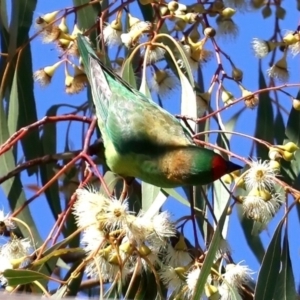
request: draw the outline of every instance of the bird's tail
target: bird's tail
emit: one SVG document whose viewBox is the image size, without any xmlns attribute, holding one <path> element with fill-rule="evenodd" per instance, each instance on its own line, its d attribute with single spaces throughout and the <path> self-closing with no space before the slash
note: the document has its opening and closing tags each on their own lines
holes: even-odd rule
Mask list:
<svg viewBox="0 0 300 300">
<path fill-rule="evenodd" d="M 108 113 L 109 101 L 112 95 L 111 89 L 109 85 L 108 79 L 109 73 L 106 68 L 99 59 L 89 43 L 88 38 L 82 35 L 78 34 L 77 40 L 78 48 L 79 53 L 81 57 L 85 72 L 88 78 L 91 87 L 92 97 L 95 107 L 98 120 L 105 123 Z"/>
</svg>

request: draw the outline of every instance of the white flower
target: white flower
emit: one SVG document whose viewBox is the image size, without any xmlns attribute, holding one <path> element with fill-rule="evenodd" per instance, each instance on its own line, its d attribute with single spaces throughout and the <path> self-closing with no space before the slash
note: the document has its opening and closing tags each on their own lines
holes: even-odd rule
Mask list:
<svg viewBox="0 0 300 300">
<path fill-rule="evenodd" d="M 129 205 L 127 200 L 121 201 L 117 199 L 111 199 L 111 200 L 107 202 L 103 209 L 104 209 L 104 212 L 97 215 L 97 219 L 99 223 L 100 221 L 104 226 L 108 228 L 113 229 L 121 227 L 126 220 L 127 215 L 129 215 Z"/>
<path fill-rule="evenodd" d="M 169 292 L 178 291 L 179 291 L 184 283 L 184 282 L 180 277 L 178 272 L 175 268 L 168 266 L 163 266 L 160 270 L 159 272 L 160 278 L 162 282 L 169 290 Z"/>
<path fill-rule="evenodd" d="M 289 47 L 288 47 L 291 51 L 292 55 L 295 56 L 299 54 L 300 52 L 300 42 L 296 42 L 295 44 L 289 45 Z"/>
<path fill-rule="evenodd" d="M 9 214 L 5 214 L 3 210 L 0 210 L 0 226 L 1 228 L 1 223 L 5 225 L 6 229 L 7 230 L 11 230 L 15 228 L 15 226 L 13 222 L 9 217 Z"/>
<path fill-rule="evenodd" d="M 148 64 L 152 64 L 158 61 L 164 59 L 165 49 L 157 46 L 152 46 L 149 50 L 148 52 L 147 61 Z M 142 48 L 144 49 L 140 53 L 144 56 L 146 52 L 146 48 Z"/>
<path fill-rule="evenodd" d="M 219 15 L 216 19 L 216 20 L 218 27 L 218 33 L 219 35 L 225 37 L 223 38 L 227 38 L 227 37 L 232 39 L 236 38 L 239 32 L 237 25 L 234 22 L 231 18 L 227 18 L 220 16 Z"/>
<path fill-rule="evenodd" d="M 122 42 L 127 48 L 131 48 L 133 43 L 133 38 L 132 34 L 128 33 L 122 33 L 120 37 Z"/>
<path fill-rule="evenodd" d="M 103 232 L 99 231 L 97 228 L 93 227 L 88 227 L 83 233 L 81 241 L 81 244 L 84 245 L 84 249 L 88 254 L 88 252 L 92 252 L 98 249 L 102 249 L 105 245 L 106 247 L 106 240 Z"/>
<path fill-rule="evenodd" d="M 2 246 L 0 250 L 0 256 L 2 256 L 8 258 L 9 260 L 14 259 L 18 259 L 29 255 L 30 251 L 32 250 L 32 246 L 30 240 L 26 238 L 24 239 L 13 238 L 12 240 Z"/>
<path fill-rule="evenodd" d="M 252 275 L 253 274 L 252 270 L 247 266 L 245 265 L 241 265 L 242 261 L 237 264 L 227 264 L 225 268 L 225 272 L 223 275 L 224 280 L 231 285 L 237 287 L 238 289 L 241 285 L 246 284 L 252 280 L 251 274 Z"/>
<path fill-rule="evenodd" d="M 222 275 L 223 279 L 223 281 L 220 287 L 219 286 L 219 291 L 222 300 L 229 299 L 242 299 L 239 294 L 239 290 L 241 286 L 249 283 L 252 279 L 251 275 L 253 274 L 252 270 L 247 266 L 241 265 L 240 263 L 236 264 L 230 264 L 226 265 L 225 269 L 225 273 Z"/>
<path fill-rule="evenodd" d="M 121 37 L 122 33 L 122 31 L 117 30 L 112 27 L 110 23 L 109 25 L 106 26 L 103 31 L 103 38 L 106 45 L 111 46 L 120 46 L 122 43 Z"/>
<path fill-rule="evenodd" d="M 165 211 L 156 215 L 151 219 L 141 213 L 137 217 L 131 216 L 127 217 L 126 228 L 127 235 L 129 239 L 138 242 L 142 242 L 149 241 L 154 244 L 158 243 L 158 246 L 165 244 L 164 239 L 171 236 L 175 235 L 175 228 L 174 224 L 170 221 L 170 217 L 169 212 Z"/>
<path fill-rule="evenodd" d="M 77 200 L 74 205 L 73 210 L 77 224 L 78 227 L 86 227 L 90 225 L 98 226 L 98 215 L 104 212 L 105 207 L 107 206 L 111 199 L 106 198 L 92 187 L 89 188 L 81 188 L 76 190 Z"/>
<path fill-rule="evenodd" d="M 192 71 L 193 72 L 197 70 L 199 65 L 199 62 L 192 59 L 191 57 L 192 51 L 190 45 L 186 45 L 182 45 L 181 46 L 185 53 L 188 60 L 188 62 Z M 181 69 L 182 68 L 184 67 L 184 66 L 182 58 L 181 60 L 180 58 L 177 62 Z"/>
<path fill-rule="evenodd" d="M 230 286 L 224 282 L 218 288 L 219 293 L 221 297 L 220 300 L 242 300 L 242 298 L 239 293 L 237 289 L 231 286 Z"/>
<path fill-rule="evenodd" d="M 31 242 L 27 239 L 22 239 L 14 238 L 8 242 L 2 246 L 1 245 L 0 252 L 0 281 L 3 285 L 7 283 L 7 281 L 5 277 L 4 277 L 2 273 L 7 269 L 13 269 L 14 267 L 12 262 L 13 260 L 24 259 L 19 262 L 20 266 L 21 267 L 22 267 L 28 264 L 29 260 L 27 257 L 30 253 L 32 249 Z"/>
<path fill-rule="evenodd" d="M 147 31 L 151 29 L 152 28 L 152 24 L 150 22 L 140 21 L 138 22 L 137 22 L 130 28 L 130 32 L 143 31 Z"/>
<path fill-rule="evenodd" d="M 157 70 L 154 74 L 154 75 L 151 79 L 149 86 L 151 90 L 151 91 L 155 92 L 160 95 L 158 96 L 164 97 L 173 90 L 177 88 L 178 84 L 178 79 L 172 71 L 168 69 L 164 70 Z"/>
<path fill-rule="evenodd" d="M 288 81 L 289 77 L 289 73 L 287 63 L 286 57 L 287 53 L 286 50 L 282 58 L 275 63 L 272 67 L 267 70 L 267 72 L 268 76 L 272 78 L 277 79 L 280 81 L 284 82 Z"/>
<path fill-rule="evenodd" d="M 276 171 L 271 166 L 269 161 L 263 161 L 259 160 L 257 161 L 252 161 L 251 166 L 244 178 L 245 180 L 246 185 L 249 189 L 256 188 L 265 190 L 266 189 L 270 189 L 274 186 L 275 182 L 274 180 L 276 175 Z"/>
<path fill-rule="evenodd" d="M 165 264 L 170 265 L 168 266 L 176 267 L 188 265 L 192 260 L 191 256 L 188 251 L 187 246 L 184 240 L 184 236 L 180 234 L 178 241 L 174 246 L 174 247 L 170 244 L 167 245 L 166 249 L 166 253 L 164 256 L 164 260 Z"/>
<path fill-rule="evenodd" d="M 252 41 L 252 47 L 254 51 L 255 56 L 260 59 L 266 56 L 270 51 L 269 42 L 262 40 L 258 38 L 254 38 Z"/>
<path fill-rule="evenodd" d="M 196 286 L 200 273 L 200 268 L 194 268 L 188 273 L 186 281 L 187 283 L 188 289 L 188 293 L 191 297 L 193 295 L 195 290 Z"/>
<path fill-rule="evenodd" d="M 250 195 L 251 193 L 247 196 L 246 196 L 243 202 L 243 208 L 244 212 L 248 217 L 266 225 L 273 217 L 279 209 L 283 201 L 282 198 L 281 194 L 277 193 L 270 195 L 271 198 L 267 200 L 262 198 L 262 197 L 255 195 Z M 268 192 L 264 191 L 263 195 L 268 194 L 270 194 Z"/>
</svg>

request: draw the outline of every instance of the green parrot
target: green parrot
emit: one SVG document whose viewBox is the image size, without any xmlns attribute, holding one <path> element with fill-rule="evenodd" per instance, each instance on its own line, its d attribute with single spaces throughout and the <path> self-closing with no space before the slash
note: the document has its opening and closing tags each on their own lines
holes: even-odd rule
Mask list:
<svg viewBox="0 0 300 300">
<path fill-rule="evenodd" d="M 89 80 L 99 128 L 101 132 L 105 150 L 106 163 L 111 170 L 123 177 L 135 177 L 153 185 L 166 188 L 191 185 L 202 185 L 210 183 L 229 173 L 241 168 L 241 167 L 223 158 L 211 150 L 197 146 L 193 141 L 191 133 L 172 115 L 143 94 L 131 86 L 101 62 L 85 36 L 78 35 L 77 42 L 79 51 L 85 71 Z"/>
</svg>

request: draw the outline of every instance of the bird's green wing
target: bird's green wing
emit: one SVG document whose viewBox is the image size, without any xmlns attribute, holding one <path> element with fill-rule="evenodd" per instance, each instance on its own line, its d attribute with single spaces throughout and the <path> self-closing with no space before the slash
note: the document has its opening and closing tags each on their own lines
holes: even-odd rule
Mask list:
<svg viewBox="0 0 300 300">
<path fill-rule="evenodd" d="M 99 125 L 101 130 L 105 130 L 109 138 L 118 152 L 123 153 L 136 152 L 134 153 L 154 154 L 164 149 L 179 146 L 186 146 L 192 144 L 192 139 L 190 134 L 184 126 L 173 116 L 144 95 L 133 88 L 121 78 L 108 68 L 104 66 L 98 58 L 88 42 L 83 36 L 79 35 L 77 40 L 78 42 L 78 47 L 91 87 L 93 99 L 96 109 L 97 118 L 101 119 Z"/>
</svg>

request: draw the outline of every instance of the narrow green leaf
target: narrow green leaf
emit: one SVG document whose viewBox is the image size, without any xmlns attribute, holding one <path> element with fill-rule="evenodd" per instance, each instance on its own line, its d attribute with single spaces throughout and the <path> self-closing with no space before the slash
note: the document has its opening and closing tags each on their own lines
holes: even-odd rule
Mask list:
<svg viewBox="0 0 300 300">
<path fill-rule="evenodd" d="M 293 142 L 299 146 L 300 148 L 300 129 L 299 131 L 300 125 L 300 116 L 299 111 L 296 110 L 292 107 L 289 115 L 286 128 L 285 135 L 288 140 Z M 296 98 L 299 99 L 298 97 L 300 97 L 300 90 L 299 90 L 297 95 Z"/>
<path fill-rule="evenodd" d="M 257 111 L 257 116 L 255 133 L 255 137 L 271 143 L 272 145 L 274 141 L 274 131 L 269 129 L 274 127 L 274 123 L 273 108 L 271 99 L 268 92 L 264 92 L 259 94 L 259 101 Z M 258 143 L 256 145 L 257 157 L 263 159 L 263 160 L 268 159 L 268 148 Z M 259 69 L 259 89 L 263 89 L 267 87 L 263 73 L 260 64 Z"/>
<path fill-rule="evenodd" d="M 144 182 L 143 181 L 141 185 L 142 187 L 142 209 L 145 211 L 147 211 L 160 192 L 160 188 Z"/>
<path fill-rule="evenodd" d="M 280 272 L 276 286 L 276 291 L 274 295 L 274 300 L 282 300 L 297 299 L 297 293 L 295 287 L 295 279 L 293 274 L 291 258 L 290 257 L 289 245 L 288 236 L 287 230 L 286 229 L 285 234 L 283 241 L 283 246 L 281 258 L 282 263 Z"/>
<path fill-rule="evenodd" d="M 276 288 L 276 284 L 279 274 L 280 267 L 281 263 L 280 264 L 281 241 L 281 233 L 284 223 L 285 219 L 283 219 L 278 225 L 274 233 L 266 252 L 262 262 L 260 270 L 258 275 L 257 284 L 255 289 L 254 300 L 268 300 L 273 299 L 274 293 Z"/>
<path fill-rule="evenodd" d="M 103 178 L 104 182 L 105 182 L 109 192 L 112 193 L 115 187 L 120 179 L 120 177 L 114 173 L 110 171 L 108 171 L 104 174 Z M 100 193 L 104 195 L 110 196 L 111 195 L 107 195 L 106 190 L 101 184 L 100 191 Z"/>
<path fill-rule="evenodd" d="M 37 281 L 41 280 L 48 279 L 44 274 L 34 271 L 21 269 L 6 269 L 3 273 L 4 277 L 7 279 L 9 287 L 10 286 L 14 286 L 27 284 L 37 280 Z"/>
<path fill-rule="evenodd" d="M 143 74 L 142 79 L 142 80 L 139 91 L 145 95 L 147 97 L 151 99 L 152 98 L 151 93 L 150 91 L 147 83 L 145 74 Z"/>
<path fill-rule="evenodd" d="M 190 206 L 190 204 L 188 200 L 187 200 L 178 193 L 175 189 L 171 188 L 163 188 L 162 190 L 166 192 L 167 194 L 175 199 L 181 203 L 187 206 Z"/>
<path fill-rule="evenodd" d="M 1 0 L 0 3 L 0 33 L 3 30 L 8 31 L 8 20 L 7 13 L 6 0 Z"/>
<path fill-rule="evenodd" d="M 56 129 L 56 123 L 48 123 L 43 128 L 43 133 L 41 137 L 43 152 L 46 154 L 56 154 L 56 140 L 57 136 Z M 58 183 L 56 180 L 49 188 L 45 190 L 45 194 L 47 201 L 52 213 L 54 218 L 56 219 L 62 210 L 60 202 L 59 189 Z M 55 174 L 54 166 L 55 168 L 55 163 L 50 164 L 41 164 L 40 167 L 41 181 L 44 186 Z M 56 116 L 59 105 L 55 105 L 50 107 L 46 113 L 46 116 Z"/>
<path fill-rule="evenodd" d="M 16 49 L 28 41 L 29 37 L 28 33 L 32 23 L 33 13 L 35 10 L 36 4 L 36 0 L 30 0 L 24 1 L 12 0 L 12 5 L 13 9 L 9 29 L 9 39 L 8 52 L 11 59 L 11 70 L 16 69 L 17 75 L 15 82 L 15 86 L 17 86 L 17 93 L 14 92 L 13 96 L 17 96 L 16 100 L 9 97 L 8 101 L 14 101 L 13 107 L 18 106 L 18 118 L 17 127 L 18 129 L 33 123 L 37 121 L 37 115 L 35 101 L 33 92 L 32 61 L 30 45 L 29 43 L 19 54 L 18 60 L 16 56 Z M 26 160 L 34 159 L 40 155 L 40 144 L 38 131 L 31 131 L 33 132 L 28 132 L 26 136 L 22 138 L 21 142 Z M 36 172 L 37 167 L 27 169 L 28 174 L 30 175 Z M 15 127 L 16 121 L 10 118 L 11 123 L 8 127 Z M 9 91 L 10 80 L 7 80 L 8 87 L 6 87 Z M 19 64 L 16 66 L 17 60 Z"/>
<path fill-rule="evenodd" d="M 78 10 L 77 13 L 78 25 L 80 29 L 85 30 L 86 30 L 92 27 L 97 19 L 101 12 L 101 7 L 100 2 L 99 4 L 89 5 L 86 6 Z M 86 4 L 90 2 L 90 0 L 73 0 L 74 6 L 82 6 L 80 5 Z"/>
<path fill-rule="evenodd" d="M 148 4 L 144 5 L 139 2 L 141 1 L 138 1 L 138 4 L 143 16 L 143 20 L 152 23 L 154 22 L 154 19 L 155 15 L 153 10 L 151 4 Z"/>
<path fill-rule="evenodd" d="M 201 269 L 200 275 L 197 281 L 196 288 L 195 292 L 193 296 L 193 299 L 201 299 L 202 293 L 203 295 L 205 285 L 207 281 L 208 275 L 210 274 L 213 263 L 217 252 L 220 246 L 220 243 L 222 238 L 222 234 L 223 226 L 224 226 L 227 215 L 227 210 L 229 206 L 230 202 L 229 198 L 224 208 L 224 210 L 219 220 L 218 224 L 216 228 L 208 250 Z"/>
<path fill-rule="evenodd" d="M 16 70 L 13 77 L 13 80 L 10 92 L 8 107 L 8 118 L 7 116 L 8 122 L 8 127 L 10 135 L 11 135 L 16 132 L 18 128 L 19 108 L 19 103 L 17 79 L 18 77 L 18 71 Z"/>
<path fill-rule="evenodd" d="M 179 75 L 181 86 L 181 109 L 180 111 L 181 115 L 191 117 L 196 119 L 198 117 L 197 114 L 197 105 L 196 96 L 194 90 L 192 86 L 185 75 L 184 75 L 180 70 Z M 188 121 L 187 121 L 190 127 L 195 131 L 197 126 L 195 122 L 194 122 L 190 120 Z"/>
<path fill-rule="evenodd" d="M 134 88 L 136 89 L 137 87 L 136 80 L 133 69 L 131 61 L 127 59 L 123 65 L 122 70 L 122 78 L 127 82 Z"/>
<path fill-rule="evenodd" d="M 20 180 L 19 176 L 15 176 L 2 183 L 1 186 L 9 201 L 10 206 L 13 212 L 17 208 L 21 207 L 25 204 L 26 200 L 25 194 Z M 18 214 L 18 218 L 19 218 L 25 222 L 30 228 L 35 239 L 35 242 L 39 245 L 42 241 L 28 207 L 26 207 Z M 13 154 L 11 150 L 7 151 L 7 152 L 0 156 L 0 163 L 1 167 L 0 170 L 0 176 L 4 176 L 16 166 Z M 9 134 L 8 129 L 6 116 L 3 107 L 3 101 L 0 104 L 0 145 L 4 143 L 9 138 Z M 25 238 L 29 236 L 28 229 L 21 225 L 20 226 L 21 231 Z"/>
<path fill-rule="evenodd" d="M 31 50 L 29 44 L 23 51 L 19 59 L 19 63 L 17 72 L 18 96 L 18 104 L 19 108 L 18 121 L 18 129 L 24 127 L 37 121 L 37 115 L 36 104 L 33 91 L 32 63 Z M 41 151 L 39 134 L 38 130 L 28 132 L 26 136 L 22 138 L 21 142 L 24 153 L 26 160 L 30 160 L 42 155 Z M 37 167 L 27 169 L 28 174 L 31 175 L 37 171 Z M 28 40 L 28 34 L 27 37 Z"/>
<path fill-rule="evenodd" d="M 265 252 L 263 244 L 259 235 L 254 235 L 252 234 L 253 230 L 254 222 L 253 220 L 247 218 L 243 213 L 242 209 L 238 209 L 238 215 L 240 220 L 241 226 L 243 231 L 248 245 L 252 251 L 256 258 L 260 264 L 262 260 Z"/>
<path fill-rule="evenodd" d="M 283 144 L 283 142 L 285 138 L 285 125 L 282 114 L 280 110 L 278 110 L 275 120 L 275 124 L 274 133 L 275 140 L 277 144 Z"/>
<path fill-rule="evenodd" d="M 214 214 L 216 218 L 216 220 L 219 220 L 223 213 L 229 198 L 230 198 L 230 194 L 229 194 L 227 189 L 223 186 L 225 185 L 229 190 L 230 185 L 224 183 L 224 185 L 222 184 L 221 180 L 218 180 L 213 183 L 214 207 L 213 206 L 214 211 Z M 229 218 L 227 218 L 224 224 L 222 233 L 224 238 L 226 239 L 227 232 L 229 223 Z"/>
</svg>

